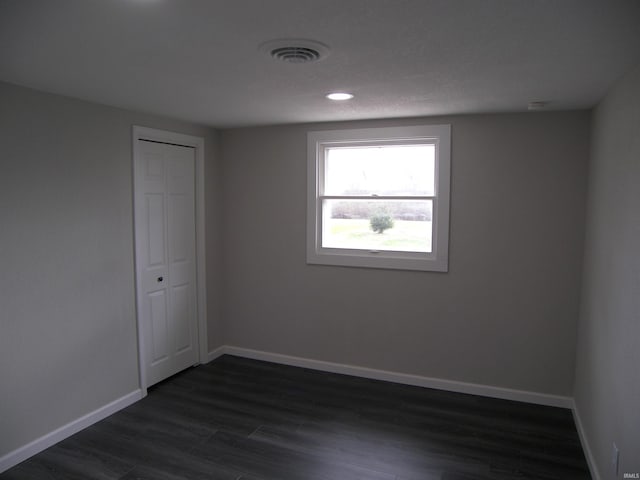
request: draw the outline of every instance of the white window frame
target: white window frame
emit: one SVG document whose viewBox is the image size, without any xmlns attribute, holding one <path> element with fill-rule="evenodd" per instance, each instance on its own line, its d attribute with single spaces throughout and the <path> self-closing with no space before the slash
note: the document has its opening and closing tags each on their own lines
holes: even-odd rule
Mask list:
<svg viewBox="0 0 640 480">
<path fill-rule="evenodd" d="M 413 126 L 318 131 L 307 132 L 308 155 L 307 258 L 307 264 L 347 266 L 389 269 L 414 270 L 444 272 L 448 272 L 448 250 L 450 195 L 450 125 L 419 125 Z M 322 202 L 325 197 L 323 192 L 326 149 L 335 146 L 353 145 L 366 146 L 370 144 L 398 144 L 405 141 L 409 143 L 423 142 L 435 144 L 435 191 L 433 196 L 429 196 L 433 202 L 432 225 L 432 251 L 428 253 L 331 248 L 322 248 Z"/>
</svg>

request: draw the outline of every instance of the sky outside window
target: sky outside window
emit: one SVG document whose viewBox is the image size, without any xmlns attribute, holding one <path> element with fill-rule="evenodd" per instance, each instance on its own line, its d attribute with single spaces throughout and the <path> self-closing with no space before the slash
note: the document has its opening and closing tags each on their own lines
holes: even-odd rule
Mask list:
<svg viewBox="0 0 640 480">
<path fill-rule="evenodd" d="M 403 145 L 355 147 L 340 147 L 327 149 L 324 195 L 333 196 L 363 195 L 410 196 L 433 196 L 435 190 L 434 185 L 435 145 Z"/>
</svg>

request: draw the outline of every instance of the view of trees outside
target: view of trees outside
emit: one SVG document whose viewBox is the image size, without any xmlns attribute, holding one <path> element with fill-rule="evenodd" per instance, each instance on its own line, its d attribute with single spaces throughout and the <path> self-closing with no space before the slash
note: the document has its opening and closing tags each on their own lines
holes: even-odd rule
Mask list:
<svg viewBox="0 0 640 480">
<path fill-rule="evenodd" d="M 324 199 L 323 204 L 323 247 L 376 250 L 432 252 L 432 214 L 433 200 L 424 198 L 414 199 L 410 197 L 428 197 L 434 195 L 435 157 L 435 145 L 422 145 L 386 145 L 374 147 L 338 147 L 328 149 L 325 162 L 324 191 L 325 196 L 342 197 L 338 199 Z M 377 197 L 402 197 L 397 200 Z M 350 197 L 364 197 L 369 199 L 350 199 Z"/>
<path fill-rule="evenodd" d="M 432 200 L 416 201 L 409 201 L 325 200 L 323 208 L 324 217 L 322 246 L 326 248 L 343 248 L 356 249 L 428 252 L 432 251 Z M 389 215 L 393 221 L 393 227 L 386 229 L 380 234 L 372 229 L 371 218 L 382 213 Z"/>
</svg>

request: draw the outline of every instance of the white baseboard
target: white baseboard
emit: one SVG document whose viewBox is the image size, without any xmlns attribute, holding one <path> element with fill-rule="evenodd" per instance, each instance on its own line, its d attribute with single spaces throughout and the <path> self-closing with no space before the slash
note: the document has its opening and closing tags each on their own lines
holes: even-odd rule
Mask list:
<svg viewBox="0 0 640 480">
<path fill-rule="evenodd" d="M 572 398 L 535 392 L 519 390 L 427 377 L 350 365 L 323 361 L 273 353 L 231 346 L 222 346 L 209 353 L 210 361 L 224 354 L 228 354 L 253 359 L 329 372 L 392 382 L 416 386 L 489 397 L 566 408 L 573 408 Z"/>
<path fill-rule="evenodd" d="M 226 347 L 224 346 L 220 346 L 213 350 L 208 353 L 207 358 L 205 363 L 208 363 L 225 354 L 226 353 Z"/>
<path fill-rule="evenodd" d="M 582 421 L 576 404 L 572 400 L 572 411 L 577 430 L 589 469 L 592 479 L 593 480 L 600 480 L 601 478 L 598 471 L 593 454 L 586 436 Z"/>
<path fill-rule="evenodd" d="M 139 389 L 130 393 L 79 418 L 13 451 L 0 458 L 0 473 L 1 473 L 42 451 L 65 439 L 87 427 L 132 404 L 144 397 L 143 391 Z"/>
</svg>

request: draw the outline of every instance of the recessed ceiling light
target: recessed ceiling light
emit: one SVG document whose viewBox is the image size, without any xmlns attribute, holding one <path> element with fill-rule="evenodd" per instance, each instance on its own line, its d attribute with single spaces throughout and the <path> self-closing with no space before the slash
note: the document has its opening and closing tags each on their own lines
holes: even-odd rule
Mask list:
<svg viewBox="0 0 640 480">
<path fill-rule="evenodd" d="M 343 92 L 334 92 L 326 95 L 326 98 L 336 101 L 342 101 L 351 99 L 355 96 L 354 95 L 349 93 Z"/>
</svg>

